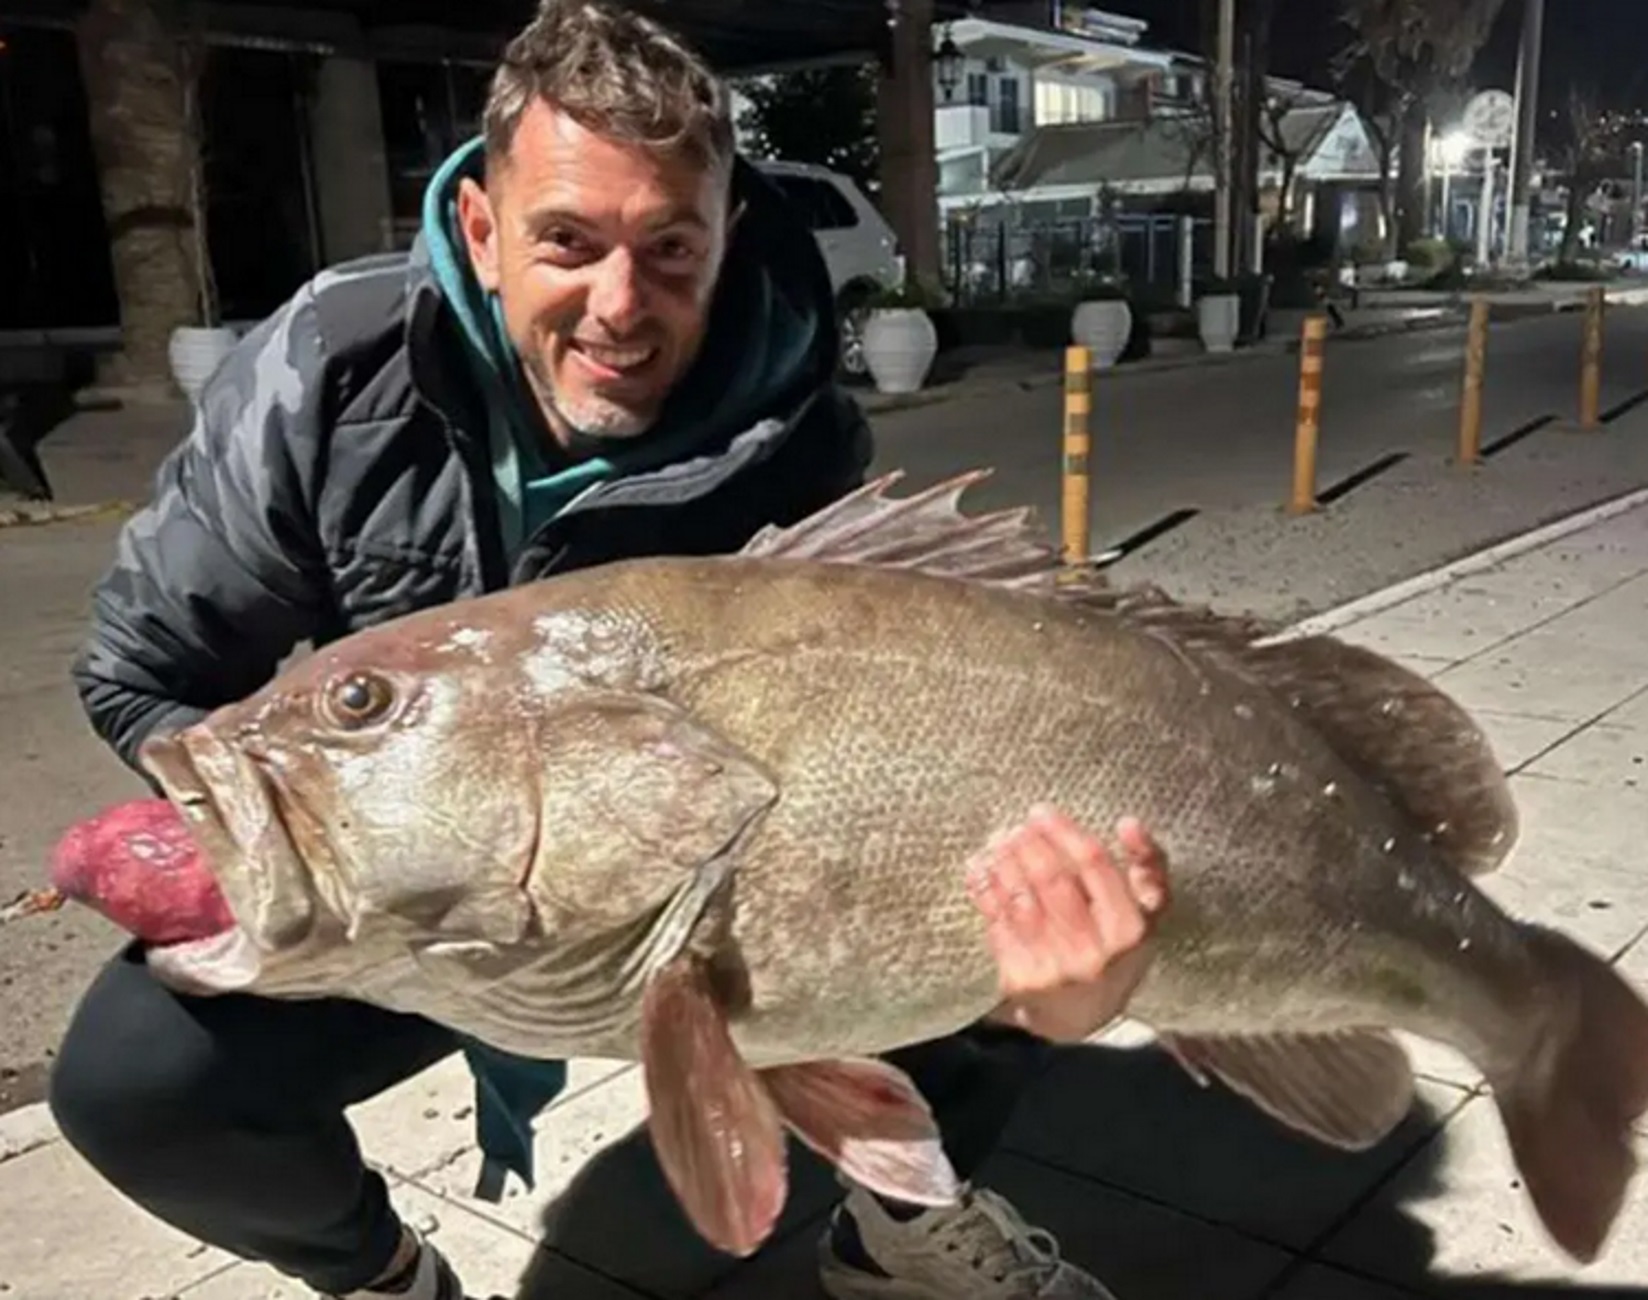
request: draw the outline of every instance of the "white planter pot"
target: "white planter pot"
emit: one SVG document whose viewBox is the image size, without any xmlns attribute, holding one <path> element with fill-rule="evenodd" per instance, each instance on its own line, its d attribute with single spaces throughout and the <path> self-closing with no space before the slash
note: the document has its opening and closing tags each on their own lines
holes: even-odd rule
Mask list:
<svg viewBox="0 0 1648 1300">
<path fill-rule="evenodd" d="M 867 316 L 861 333 L 864 360 L 879 391 L 886 393 L 905 393 L 918 391 L 926 380 L 937 350 L 937 336 L 934 324 L 925 311 L 914 308 L 874 309 Z"/>
<path fill-rule="evenodd" d="M 1240 296 L 1236 294 L 1211 294 L 1200 298 L 1197 309 L 1199 329 L 1204 348 L 1211 353 L 1225 353 L 1233 351 L 1240 324 Z"/>
<path fill-rule="evenodd" d="M 1100 369 L 1112 367 L 1125 350 L 1131 336 L 1133 318 L 1129 303 L 1124 300 L 1097 300 L 1078 303 L 1072 314 L 1071 333 L 1074 343 L 1090 350 L 1094 368 Z"/>
<path fill-rule="evenodd" d="M 236 330 L 227 326 L 209 328 L 186 326 L 175 329 L 170 338 L 168 353 L 174 379 L 191 404 L 195 404 L 204 385 L 235 345 L 238 337 Z"/>
</svg>

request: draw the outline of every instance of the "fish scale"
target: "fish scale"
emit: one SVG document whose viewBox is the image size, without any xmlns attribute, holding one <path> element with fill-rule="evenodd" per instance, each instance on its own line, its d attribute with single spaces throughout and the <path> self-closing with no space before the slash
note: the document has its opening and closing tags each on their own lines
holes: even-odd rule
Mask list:
<svg viewBox="0 0 1648 1300">
<path fill-rule="evenodd" d="M 1360 1150 L 1388 1136 L 1413 1104 L 1413 1070 L 1391 1031 L 1412 1031 L 1458 1048 L 1487 1076 L 1532 1203 L 1554 1241 L 1581 1261 L 1601 1251 L 1635 1168 L 1630 1125 L 1648 1109 L 1648 1005 L 1597 953 L 1502 912 L 1474 884 L 1515 846 L 1518 818 L 1502 769 L 1470 717 L 1434 685 L 1376 653 L 1320 636 L 1278 640 L 1275 629 L 1063 568 L 1021 510 L 971 518 L 958 506 L 968 475 L 898 501 L 882 479 L 791 528 L 766 530 L 737 556 L 632 559 L 403 617 L 318 650 L 252 697 L 145 746 L 142 760 L 186 817 L 233 911 L 235 931 L 152 949 L 150 967 L 184 987 L 280 996 L 347 995 L 428 1016 L 499 1049 L 534 1057 L 609 1056 L 642 1062 L 659 1162 L 689 1216 L 710 1243 L 746 1255 L 771 1233 L 787 1188 L 783 1133 L 793 1133 L 867 1188 L 913 1203 L 945 1203 L 957 1187 L 924 1101 L 877 1054 L 959 1029 L 996 1010 L 998 976 L 962 877 L 972 856 L 1042 802 L 1105 834 L 1123 815 L 1140 818 L 1167 852 L 1174 897 L 1129 1010 L 1197 1080 L 1228 1086 L 1280 1122 L 1329 1144 Z"/>
</svg>

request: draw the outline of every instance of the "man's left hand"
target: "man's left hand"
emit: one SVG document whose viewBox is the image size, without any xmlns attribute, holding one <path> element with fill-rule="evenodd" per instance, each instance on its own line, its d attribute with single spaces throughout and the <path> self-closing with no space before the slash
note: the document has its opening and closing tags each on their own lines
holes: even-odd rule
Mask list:
<svg viewBox="0 0 1648 1300">
<path fill-rule="evenodd" d="M 991 1018 L 1054 1041 L 1082 1041 L 1121 1015 L 1147 968 L 1154 924 L 1170 903 L 1165 855 L 1137 819 L 1123 819 L 1116 828 L 1127 866 L 1117 867 L 1103 841 L 1054 808 L 1036 808 L 1025 823 L 977 859 L 968 875 L 969 891 L 987 923 L 988 944 L 998 963 L 1003 1004 Z"/>
</svg>

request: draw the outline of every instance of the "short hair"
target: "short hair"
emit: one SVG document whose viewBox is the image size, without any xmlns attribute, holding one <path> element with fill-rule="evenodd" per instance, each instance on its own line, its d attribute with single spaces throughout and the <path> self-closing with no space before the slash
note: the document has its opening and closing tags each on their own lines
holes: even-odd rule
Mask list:
<svg viewBox="0 0 1648 1300">
<path fill-rule="evenodd" d="M 523 114 L 534 100 L 542 100 L 596 134 L 666 153 L 684 153 L 705 167 L 730 167 L 736 149 L 730 94 L 722 81 L 687 43 L 657 23 L 612 0 L 541 0 L 535 17 L 508 44 L 492 80 L 482 120 L 488 167 L 505 163 Z"/>
</svg>

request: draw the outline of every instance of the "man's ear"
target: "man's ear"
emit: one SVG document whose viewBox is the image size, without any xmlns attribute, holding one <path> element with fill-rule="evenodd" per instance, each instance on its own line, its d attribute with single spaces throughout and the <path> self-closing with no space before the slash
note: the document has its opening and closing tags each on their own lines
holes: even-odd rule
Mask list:
<svg viewBox="0 0 1648 1300">
<path fill-rule="evenodd" d="M 482 287 L 488 291 L 497 291 L 500 280 L 497 222 L 488 193 L 472 179 L 467 177 L 460 180 L 458 194 L 458 220 L 475 274 Z"/>
</svg>

